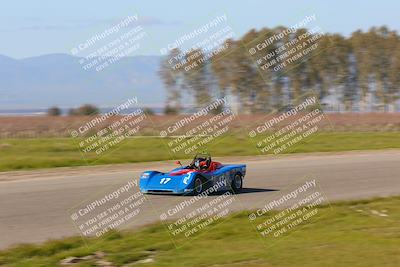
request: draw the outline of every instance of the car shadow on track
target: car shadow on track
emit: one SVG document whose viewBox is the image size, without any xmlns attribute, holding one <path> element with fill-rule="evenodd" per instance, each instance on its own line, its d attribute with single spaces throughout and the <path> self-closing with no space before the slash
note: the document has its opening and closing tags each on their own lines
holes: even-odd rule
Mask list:
<svg viewBox="0 0 400 267">
<path fill-rule="evenodd" d="M 268 192 L 270 192 L 281 191 L 277 189 L 273 189 L 255 188 L 242 188 L 242 190 L 238 193 L 235 194 L 237 195 L 253 193 Z M 218 196 L 223 194 L 227 192 L 228 191 L 224 190 L 222 191 L 214 192 L 208 195 L 211 196 Z"/>
<path fill-rule="evenodd" d="M 270 192 L 281 191 L 278 189 L 274 189 L 254 188 L 242 188 L 242 190 L 238 193 L 234 194 L 237 195 L 253 193 Z M 153 193 L 149 195 L 153 198 L 152 199 L 166 198 L 171 197 L 169 198 L 184 197 L 193 197 L 193 195 L 183 195 L 185 194 L 180 195 L 164 194 L 159 194 Z M 232 192 L 228 190 L 221 190 L 223 191 L 213 192 L 208 194 L 208 196 L 219 196 L 224 194 L 227 192 Z"/>
<path fill-rule="evenodd" d="M 241 192 L 239 194 L 255 193 L 264 192 L 268 192 L 281 191 L 277 189 L 272 189 L 256 188 L 242 188 Z"/>
</svg>

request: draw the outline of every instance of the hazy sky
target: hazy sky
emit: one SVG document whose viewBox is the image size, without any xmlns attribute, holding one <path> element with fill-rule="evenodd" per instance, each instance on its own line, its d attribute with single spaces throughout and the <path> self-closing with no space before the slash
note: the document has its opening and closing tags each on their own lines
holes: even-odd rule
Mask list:
<svg viewBox="0 0 400 267">
<path fill-rule="evenodd" d="M 182 1 L 157 1 L 153 0 L 127 1 L 121 0 L 115 1 L 83 0 L 53 1 L 3 0 L 0 10 L 0 54 L 17 58 L 21 58 L 52 53 L 69 53 L 73 47 L 94 35 L 105 30 L 127 16 L 137 14 L 150 38 L 143 39 L 141 54 L 159 55 L 160 48 L 182 35 L 195 29 L 217 16 L 227 14 L 228 24 L 232 26 L 238 38 L 252 28 L 272 27 L 280 25 L 291 26 L 308 15 L 316 14 L 319 25 L 327 32 L 337 32 L 347 35 L 357 29 L 365 30 L 373 26 L 388 25 L 391 29 L 400 30 L 400 22 L 398 14 L 400 7 L 400 2 L 394 0 L 364 1 L 347 0 L 315 1 L 288 0 L 272 1 L 265 1 L 251 0 L 246 1 L 224 0 Z"/>
</svg>

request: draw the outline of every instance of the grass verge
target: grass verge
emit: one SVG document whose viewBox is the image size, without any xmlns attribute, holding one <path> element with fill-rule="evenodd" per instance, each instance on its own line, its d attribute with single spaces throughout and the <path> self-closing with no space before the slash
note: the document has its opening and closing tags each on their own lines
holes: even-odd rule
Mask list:
<svg viewBox="0 0 400 267">
<path fill-rule="evenodd" d="M 293 229 L 279 241 L 268 247 L 270 242 L 268 238 L 261 239 L 254 230 L 247 217 L 248 212 L 243 212 L 232 215 L 222 223 L 211 227 L 179 249 L 175 248 L 168 234 L 162 225 L 154 225 L 135 232 L 114 232 L 101 239 L 88 239 L 86 245 L 79 237 L 75 237 L 57 241 L 52 241 L 39 245 L 23 245 L 4 251 L 0 251 L 0 265 L 11 267 L 28 266 L 58 266 L 60 260 L 73 256 L 87 256 L 99 251 L 105 253 L 104 260 L 110 262 L 115 266 L 185 266 L 327 266 L 398 266 L 400 259 L 399 249 L 400 245 L 400 197 L 393 197 L 361 201 L 336 203 L 330 207 L 320 205 L 318 215 L 313 221 L 302 224 Z M 94 259 L 89 259 L 72 266 L 96 266 Z M 152 259 L 145 264 L 141 260 Z"/>
<path fill-rule="evenodd" d="M 0 171 L 75 166 L 153 161 L 191 157 L 192 153 L 185 154 L 183 150 L 177 153 L 172 152 L 168 147 L 169 139 L 152 138 L 128 139 L 103 153 L 99 156 L 94 154 L 82 154 L 79 150 L 76 140 L 65 138 L 41 138 L 37 139 L 0 139 Z M 328 132 L 322 132 L 300 142 L 283 153 L 325 152 L 395 148 L 400 148 L 400 132 L 367 132 L 363 133 L 357 132 L 344 132 L 340 133 Z M 200 150 L 206 149 L 215 156 L 227 156 L 256 155 L 260 154 L 255 142 L 245 136 L 222 136 L 200 148 Z"/>
</svg>

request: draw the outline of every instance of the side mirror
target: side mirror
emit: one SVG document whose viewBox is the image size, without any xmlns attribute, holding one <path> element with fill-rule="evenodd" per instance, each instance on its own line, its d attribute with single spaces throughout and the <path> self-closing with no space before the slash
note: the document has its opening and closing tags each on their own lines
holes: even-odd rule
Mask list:
<svg viewBox="0 0 400 267">
<path fill-rule="evenodd" d="M 180 165 L 181 167 L 182 165 L 180 161 L 176 161 L 175 163 Z"/>
</svg>

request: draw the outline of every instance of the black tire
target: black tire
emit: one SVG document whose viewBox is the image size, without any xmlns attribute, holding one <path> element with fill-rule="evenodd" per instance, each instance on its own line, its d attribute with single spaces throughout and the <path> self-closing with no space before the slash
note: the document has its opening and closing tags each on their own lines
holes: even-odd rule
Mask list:
<svg viewBox="0 0 400 267">
<path fill-rule="evenodd" d="M 200 176 L 197 176 L 194 181 L 193 188 L 193 195 L 198 195 L 202 193 L 205 189 L 205 184 L 203 180 Z"/>
<path fill-rule="evenodd" d="M 240 173 L 236 173 L 232 181 L 231 186 L 233 192 L 236 193 L 240 193 L 243 187 L 243 178 L 241 174 Z"/>
</svg>

